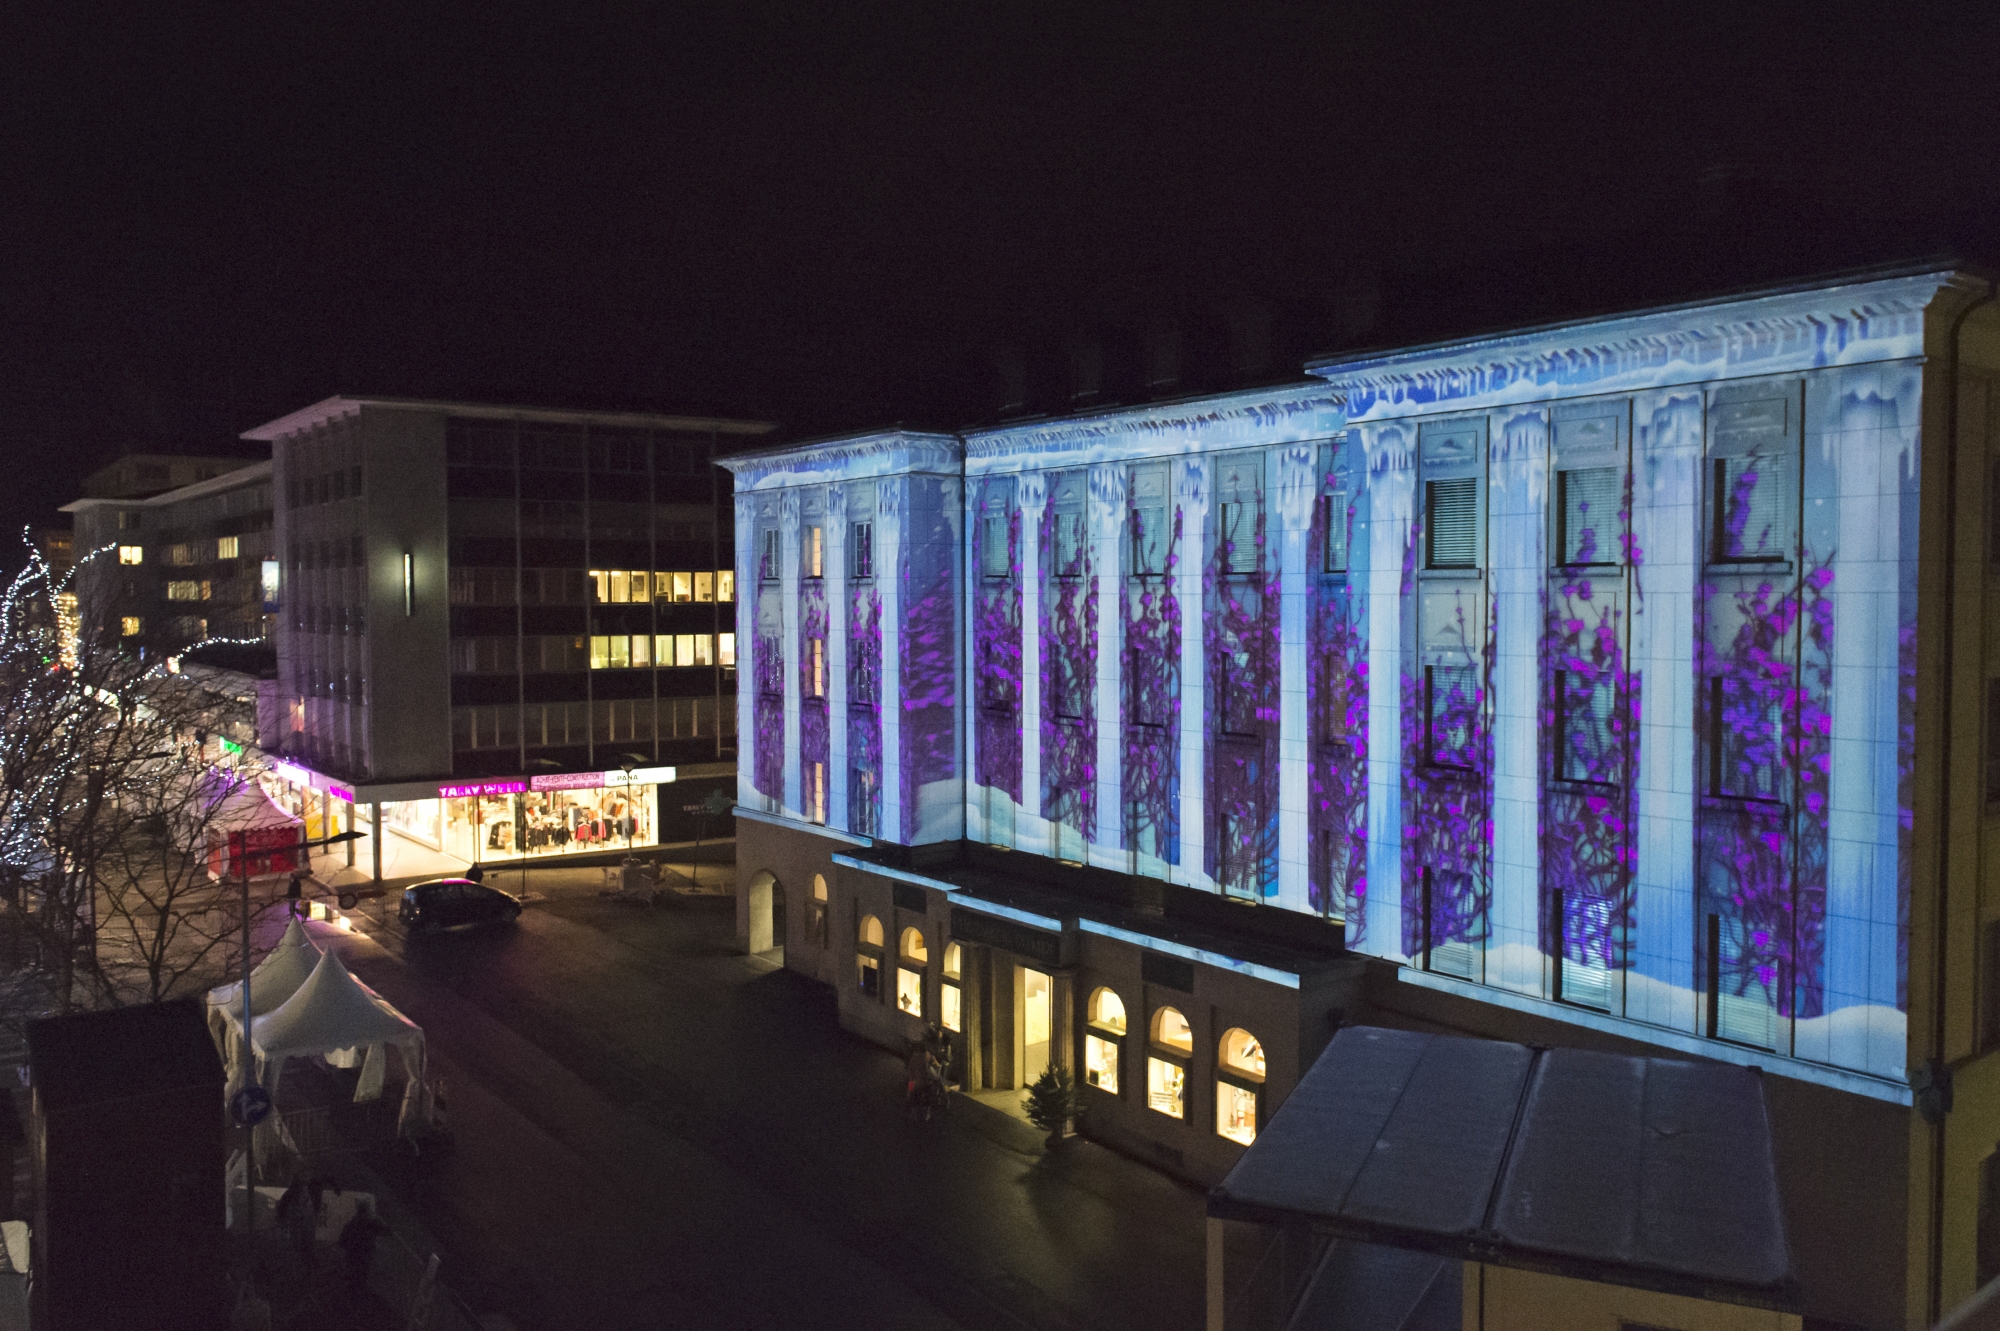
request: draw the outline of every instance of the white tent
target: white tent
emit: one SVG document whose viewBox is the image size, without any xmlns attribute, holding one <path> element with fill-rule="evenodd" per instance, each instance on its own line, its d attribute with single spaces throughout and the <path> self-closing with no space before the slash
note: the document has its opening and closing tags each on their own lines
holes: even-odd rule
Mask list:
<svg viewBox="0 0 2000 1331">
<path fill-rule="evenodd" d="M 252 1022 L 252 1048 L 259 1060 L 259 1082 L 275 1099 L 285 1060 L 292 1057 L 320 1056 L 337 1066 L 351 1067 L 360 1062 L 361 1074 L 354 1098 L 357 1103 L 378 1098 L 383 1090 L 389 1048 L 395 1048 L 402 1057 L 408 1081 L 399 1115 L 399 1130 L 407 1132 L 420 1125 L 428 1113 L 423 1082 L 424 1038 L 421 1029 L 351 975 L 335 952 L 323 952 L 309 977 L 283 1004 Z"/>
<path fill-rule="evenodd" d="M 311 975 L 321 958 L 321 952 L 297 919 L 291 921 L 279 943 L 250 973 L 252 1019 L 268 1014 L 290 999 Z M 213 988 L 208 995 L 210 1029 L 219 1046 L 241 1030 L 243 1003 L 241 980 Z M 235 1066 L 234 1050 L 222 1048 L 231 1066 Z"/>
</svg>

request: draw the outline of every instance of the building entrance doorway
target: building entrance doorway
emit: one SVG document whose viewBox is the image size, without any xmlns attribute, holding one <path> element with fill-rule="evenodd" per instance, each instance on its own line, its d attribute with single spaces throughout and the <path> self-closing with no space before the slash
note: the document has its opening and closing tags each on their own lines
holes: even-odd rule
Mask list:
<svg viewBox="0 0 2000 1331">
<path fill-rule="evenodd" d="M 1025 1088 L 1033 1085 L 1050 1064 L 1052 982 L 1049 974 L 1023 966 L 1019 971 L 1021 1052 L 1019 1085 Z"/>
<path fill-rule="evenodd" d="M 751 879 L 743 903 L 745 914 L 743 918 L 745 950 L 754 955 L 768 956 L 782 964 L 784 957 L 785 929 L 785 890 L 776 877 L 765 870 Z"/>
</svg>

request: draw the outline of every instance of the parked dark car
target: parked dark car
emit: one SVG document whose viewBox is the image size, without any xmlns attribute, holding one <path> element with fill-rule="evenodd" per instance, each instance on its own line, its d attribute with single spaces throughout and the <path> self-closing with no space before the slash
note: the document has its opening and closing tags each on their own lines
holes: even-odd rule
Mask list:
<svg viewBox="0 0 2000 1331">
<path fill-rule="evenodd" d="M 420 883 L 404 890 L 398 910 L 400 920 L 412 930 L 430 929 L 493 920 L 516 920 L 521 912 L 521 901 L 512 894 L 467 879 L 453 878 Z"/>
</svg>

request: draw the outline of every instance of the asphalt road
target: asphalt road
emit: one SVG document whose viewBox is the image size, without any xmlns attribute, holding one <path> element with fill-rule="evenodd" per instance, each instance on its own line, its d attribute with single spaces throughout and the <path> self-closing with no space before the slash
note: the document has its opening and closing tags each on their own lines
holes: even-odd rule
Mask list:
<svg viewBox="0 0 2000 1331">
<path fill-rule="evenodd" d="M 1192 1328 L 1200 1325 L 1204 1268 L 1201 1194 L 1086 1141 L 1047 1154 L 1033 1129 L 960 1099 L 932 1125 L 905 1121 L 898 1059 L 839 1030 L 828 990 L 733 951 L 727 899 L 640 907 L 598 899 L 598 875 L 538 869 L 534 889 L 549 894 L 514 925 L 407 939 L 392 921 L 338 944 L 350 967 L 426 1029 L 433 1066 L 446 1078 L 455 1149 L 408 1164 L 386 1157 L 376 1168 L 442 1249 L 444 1278 L 478 1310 L 507 1312 L 524 1331 L 680 1327 L 992 1328 Z"/>
</svg>

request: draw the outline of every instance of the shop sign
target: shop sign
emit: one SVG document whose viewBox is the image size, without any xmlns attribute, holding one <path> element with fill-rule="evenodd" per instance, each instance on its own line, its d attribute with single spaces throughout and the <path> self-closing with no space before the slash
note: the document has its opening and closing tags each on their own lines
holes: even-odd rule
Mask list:
<svg viewBox="0 0 2000 1331">
<path fill-rule="evenodd" d="M 537 791 L 550 791 L 601 788 L 605 783 L 605 773 L 597 771 L 590 772 L 564 773 L 536 775 L 530 778 L 530 789 Z M 622 772 L 617 774 L 622 777 Z"/>
<path fill-rule="evenodd" d="M 311 773 L 305 769 L 281 760 L 274 760 L 272 764 L 272 773 L 281 779 L 295 785 L 308 787 L 312 784 Z"/>
<path fill-rule="evenodd" d="M 677 775 L 676 768 L 669 766 L 636 768 L 628 775 L 620 770 L 602 772 L 603 785 L 609 786 L 665 784 L 675 782 Z"/>
<path fill-rule="evenodd" d="M 351 788 L 329 782 L 327 789 L 328 793 L 333 797 L 352 804 L 354 800 L 354 794 Z"/>
<path fill-rule="evenodd" d="M 456 798 L 524 793 L 528 788 L 526 782 L 519 780 L 440 785 L 437 789 L 440 798 Z"/>
</svg>

